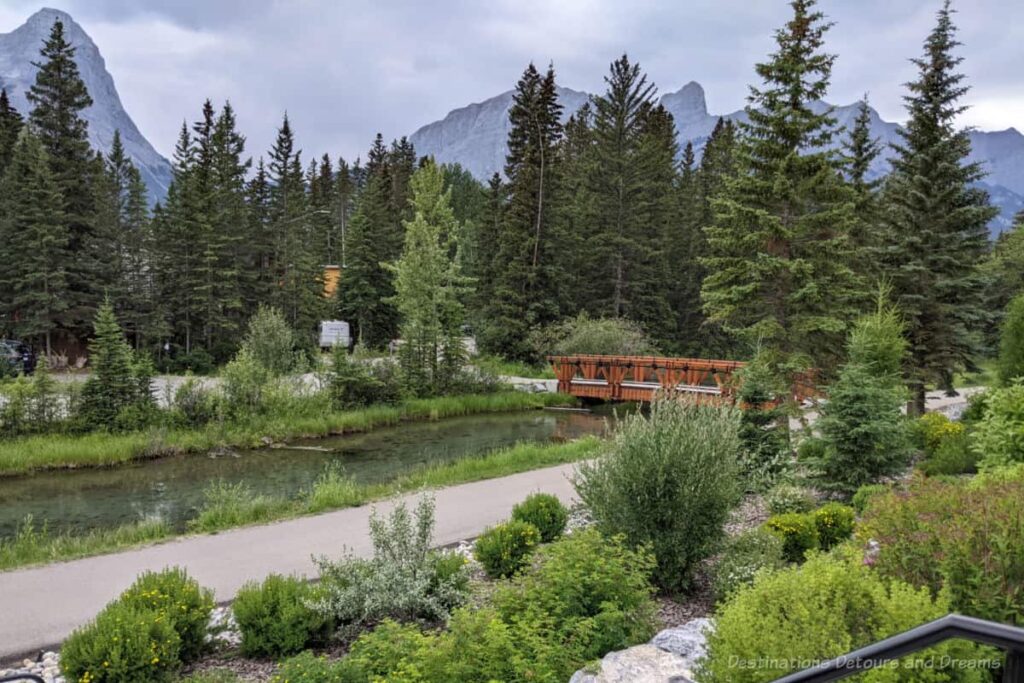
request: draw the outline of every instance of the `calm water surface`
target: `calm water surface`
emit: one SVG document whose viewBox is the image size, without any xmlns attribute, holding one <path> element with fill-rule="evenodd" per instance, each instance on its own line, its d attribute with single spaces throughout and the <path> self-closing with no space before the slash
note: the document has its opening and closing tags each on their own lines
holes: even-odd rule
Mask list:
<svg viewBox="0 0 1024 683">
<path fill-rule="evenodd" d="M 105 469 L 46 472 L 23 477 L 0 479 L 0 537 L 11 536 L 28 514 L 39 524 L 46 522 L 52 531 L 79 531 L 111 527 L 148 518 L 163 518 L 180 530 L 202 504 L 204 490 L 211 482 L 246 483 L 254 492 L 292 498 L 308 488 L 327 467 L 336 464 L 360 483 L 385 483 L 416 467 L 477 456 L 520 442 L 547 442 L 603 433 L 613 416 L 612 412 L 588 413 L 557 411 L 535 411 L 519 413 L 463 417 L 434 422 L 410 423 L 361 434 L 294 442 L 287 447 L 205 456 L 178 456 Z"/>
</svg>

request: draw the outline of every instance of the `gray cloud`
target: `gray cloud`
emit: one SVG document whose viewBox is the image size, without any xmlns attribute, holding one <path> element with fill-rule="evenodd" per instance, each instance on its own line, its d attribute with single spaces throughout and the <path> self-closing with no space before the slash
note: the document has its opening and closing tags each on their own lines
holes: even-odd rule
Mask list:
<svg viewBox="0 0 1024 683">
<path fill-rule="evenodd" d="M 254 157 L 267 150 L 284 110 L 288 112 L 307 157 L 325 152 L 353 157 L 364 153 L 377 130 L 390 139 L 408 133 L 457 107 L 510 89 L 527 62 L 554 62 L 561 85 L 600 92 L 608 63 L 624 51 L 640 62 L 663 93 L 696 79 L 706 87 L 710 109 L 721 114 L 741 107 L 756 63 L 772 49 L 772 31 L 787 19 L 788 5 L 782 0 L 497 0 L 474 2 L 467 0 L 383 0 L 375 3 L 327 0 L 49 0 L 55 6 L 71 13 L 100 46 L 126 107 L 142 131 L 162 153 L 170 153 L 182 119 L 194 120 L 204 98 L 232 101 Z M 885 118 L 902 119 L 902 84 L 915 74 L 907 58 L 917 55 L 940 0 L 821 0 L 821 7 L 836 24 L 829 36 L 829 50 L 839 53 L 830 100 L 847 104 L 867 90 Z M 1016 0 L 959 0 L 957 15 L 973 105 L 963 121 L 989 130 L 1024 125 L 1024 81 L 1018 63 L 1024 43 L 1024 4 Z M 4 0 L 0 9 L 0 32 L 12 29 L 40 6 L 39 0 Z"/>
</svg>

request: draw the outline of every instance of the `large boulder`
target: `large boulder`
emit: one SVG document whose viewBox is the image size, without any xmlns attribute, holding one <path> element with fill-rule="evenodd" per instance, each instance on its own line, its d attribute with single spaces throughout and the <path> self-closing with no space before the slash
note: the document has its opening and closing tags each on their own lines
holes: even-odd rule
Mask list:
<svg viewBox="0 0 1024 683">
<path fill-rule="evenodd" d="M 594 670 L 579 670 L 570 678 L 570 683 L 691 683 L 693 672 L 698 662 L 705 654 L 706 634 L 712 626 L 709 619 L 695 619 L 679 627 L 666 629 L 658 633 L 649 643 L 624 650 L 608 653 Z"/>
<path fill-rule="evenodd" d="M 692 668 L 705 654 L 706 638 L 706 633 L 710 628 L 711 623 L 709 619 L 699 618 L 690 621 L 680 627 L 667 629 L 660 632 L 652 639 L 651 644 L 661 649 L 686 659 Z"/>
</svg>

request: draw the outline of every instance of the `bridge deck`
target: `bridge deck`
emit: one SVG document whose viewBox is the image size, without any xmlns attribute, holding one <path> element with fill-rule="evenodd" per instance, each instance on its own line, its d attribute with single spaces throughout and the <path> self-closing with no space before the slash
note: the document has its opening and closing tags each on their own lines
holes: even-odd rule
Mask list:
<svg viewBox="0 0 1024 683">
<path fill-rule="evenodd" d="M 651 401 L 658 393 L 692 395 L 696 400 L 711 402 L 732 402 L 734 394 L 734 375 L 745 364 L 737 361 L 639 356 L 570 355 L 548 357 L 558 380 L 558 391 L 579 397 L 615 401 Z"/>
</svg>

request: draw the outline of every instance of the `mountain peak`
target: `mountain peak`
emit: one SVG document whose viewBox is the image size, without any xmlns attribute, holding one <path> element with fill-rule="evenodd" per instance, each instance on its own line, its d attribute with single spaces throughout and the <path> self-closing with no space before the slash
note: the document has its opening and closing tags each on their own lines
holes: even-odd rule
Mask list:
<svg viewBox="0 0 1024 683">
<path fill-rule="evenodd" d="M 697 81 L 691 81 L 675 92 L 664 95 L 661 101 L 664 106 L 672 112 L 677 124 L 683 126 L 693 123 L 699 122 L 708 117 L 708 113 L 704 89 Z"/>
</svg>

